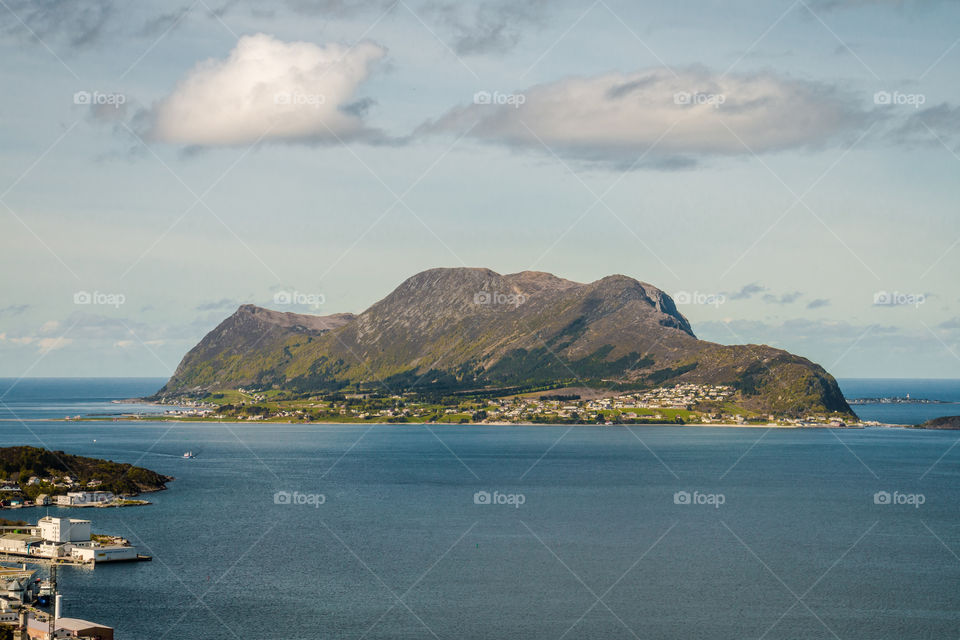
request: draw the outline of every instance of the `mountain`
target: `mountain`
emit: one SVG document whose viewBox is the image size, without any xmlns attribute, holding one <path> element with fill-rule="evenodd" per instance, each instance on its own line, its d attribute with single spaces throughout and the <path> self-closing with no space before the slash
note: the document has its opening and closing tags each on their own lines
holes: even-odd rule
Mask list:
<svg viewBox="0 0 960 640">
<path fill-rule="evenodd" d="M 504 275 L 482 268 L 440 268 L 417 273 L 360 315 L 315 316 L 276 312 L 244 304 L 188 353 L 157 397 L 195 396 L 221 389 L 242 387 L 279 388 L 302 392 L 357 390 L 396 392 L 412 390 L 447 392 L 543 389 L 573 386 L 615 390 L 647 388 L 687 382 L 729 385 L 737 388 L 737 403 L 748 409 L 785 415 L 819 412 L 853 415 L 832 376 L 810 360 L 764 345 L 726 346 L 699 340 L 668 294 L 653 286 L 619 274 L 582 284 L 537 271 Z"/>
</svg>

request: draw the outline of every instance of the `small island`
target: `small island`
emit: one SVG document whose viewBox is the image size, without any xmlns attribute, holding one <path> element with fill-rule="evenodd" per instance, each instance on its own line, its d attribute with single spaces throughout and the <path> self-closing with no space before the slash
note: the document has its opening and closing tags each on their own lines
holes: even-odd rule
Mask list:
<svg viewBox="0 0 960 640">
<path fill-rule="evenodd" d="M 960 416 L 946 416 L 933 419 L 919 425 L 915 428 L 927 429 L 946 430 L 960 430 Z"/>
<path fill-rule="evenodd" d="M 27 446 L 0 447 L 0 508 L 18 508 L 28 506 L 100 507 L 145 505 L 147 501 L 130 499 L 140 494 L 163 490 L 173 478 L 130 464 L 73 455 L 63 452 Z"/>
<path fill-rule="evenodd" d="M 956 404 L 952 402 L 933 399 L 921 398 L 912 398 L 908 393 L 906 396 L 876 397 L 856 398 L 847 400 L 848 404 L 852 405 L 883 404 Z"/>
</svg>

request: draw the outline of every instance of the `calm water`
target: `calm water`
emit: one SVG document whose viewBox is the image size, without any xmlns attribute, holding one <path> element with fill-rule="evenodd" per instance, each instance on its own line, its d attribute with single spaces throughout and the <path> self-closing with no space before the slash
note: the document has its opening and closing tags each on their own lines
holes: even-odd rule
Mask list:
<svg viewBox="0 0 960 640">
<path fill-rule="evenodd" d="M 735 639 L 746 638 L 958 638 L 960 628 L 960 446 L 951 448 L 960 433 L 892 429 L 783 431 L 662 427 L 477 427 L 229 425 L 20 422 L 0 415 L 0 444 L 43 444 L 78 454 L 130 461 L 177 477 L 167 492 L 151 495 L 152 507 L 71 512 L 94 519 L 94 530 L 126 535 L 155 557 L 154 562 L 61 571 L 65 613 L 116 626 L 119 638 L 225 639 L 230 638 L 620 638 Z M 65 401 L 53 381 L 15 389 L 0 399 L 22 418 L 71 413 L 156 389 L 162 381 L 126 381 L 111 394 L 111 382 L 77 383 Z M 277 491 L 325 495 L 322 506 L 274 504 Z M 874 504 L 877 491 L 923 495 L 922 506 Z M 522 506 L 475 504 L 475 492 L 522 494 Z M 722 506 L 674 504 L 677 491 L 722 496 Z M 17 517 L 34 519 L 48 510 L 14 511 Z M 179 457 L 190 448 L 199 454 L 193 461 Z"/>
</svg>

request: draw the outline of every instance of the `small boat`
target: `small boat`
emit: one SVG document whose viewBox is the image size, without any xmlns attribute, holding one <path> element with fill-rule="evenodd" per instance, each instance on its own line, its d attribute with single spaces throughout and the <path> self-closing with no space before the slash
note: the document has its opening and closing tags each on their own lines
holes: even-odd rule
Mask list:
<svg viewBox="0 0 960 640">
<path fill-rule="evenodd" d="M 193 451 L 188 451 L 183 454 L 183 458 L 188 459 L 194 458 L 196 457 Z"/>
</svg>

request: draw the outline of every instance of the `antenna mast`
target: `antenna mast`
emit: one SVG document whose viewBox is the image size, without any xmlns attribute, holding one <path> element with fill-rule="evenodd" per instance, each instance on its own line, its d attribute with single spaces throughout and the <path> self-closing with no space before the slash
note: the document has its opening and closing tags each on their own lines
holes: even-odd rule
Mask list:
<svg viewBox="0 0 960 640">
<path fill-rule="evenodd" d="M 58 585 L 57 587 L 57 565 L 55 561 L 51 561 L 49 578 L 52 600 L 54 607 L 54 611 L 49 615 L 48 622 L 48 638 L 53 639 L 55 634 L 56 622 Z"/>
</svg>

